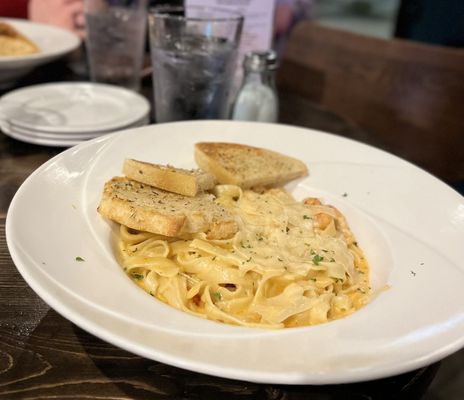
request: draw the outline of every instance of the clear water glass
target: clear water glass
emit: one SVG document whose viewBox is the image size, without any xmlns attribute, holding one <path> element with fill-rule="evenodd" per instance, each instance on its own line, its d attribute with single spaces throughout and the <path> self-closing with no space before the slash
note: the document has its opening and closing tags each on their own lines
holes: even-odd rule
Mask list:
<svg viewBox="0 0 464 400">
<path fill-rule="evenodd" d="M 243 22 L 243 18 L 240 14 L 215 8 L 190 6 L 192 7 L 160 7 L 149 10 L 148 20 L 152 62 L 155 118 L 157 122 L 200 119 L 225 119 L 229 116 L 230 98 L 236 67 L 237 55 Z"/>
<path fill-rule="evenodd" d="M 141 74 L 146 38 L 147 0 L 85 0 L 84 4 L 86 24 L 86 47 L 91 81 L 118 85 L 136 91 L 140 89 Z"/>
</svg>

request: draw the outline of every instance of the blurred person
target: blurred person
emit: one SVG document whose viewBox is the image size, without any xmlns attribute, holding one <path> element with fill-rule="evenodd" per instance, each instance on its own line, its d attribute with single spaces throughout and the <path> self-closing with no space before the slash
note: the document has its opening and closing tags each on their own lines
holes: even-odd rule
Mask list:
<svg viewBox="0 0 464 400">
<path fill-rule="evenodd" d="M 27 18 L 33 21 L 57 26 L 74 32 L 83 38 L 85 32 L 84 27 L 83 0 L 0 0 L 0 17 L 23 18 Z"/>
<path fill-rule="evenodd" d="M 29 0 L 28 9 L 28 16 L 31 21 L 39 22 L 57 26 L 72 31 L 81 37 L 85 37 L 85 25 L 83 0 Z"/>
<path fill-rule="evenodd" d="M 312 4 L 312 0 L 276 0 L 274 19 L 274 48 L 279 55 L 282 52 L 289 35 L 294 26 L 299 22 L 306 19 L 309 19 L 311 15 Z"/>
<path fill-rule="evenodd" d="M 85 31 L 84 0 L 19 0 L 19 2 L 28 2 L 28 15 L 30 20 L 49 24 L 61 27 L 73 31 L 82 38 L 85 36 Z M 149 7 L 162 4 L 177 5 L 182 5 L 183 0 L 148 0 Z"/>
<path fill-rule="evenodd" d="M 435 44 L 456 47 L 464 47 L 464 0 L 402 0 L 399 7 L 396 24 L 395 36 L 398 37 Z"/>
</svg>

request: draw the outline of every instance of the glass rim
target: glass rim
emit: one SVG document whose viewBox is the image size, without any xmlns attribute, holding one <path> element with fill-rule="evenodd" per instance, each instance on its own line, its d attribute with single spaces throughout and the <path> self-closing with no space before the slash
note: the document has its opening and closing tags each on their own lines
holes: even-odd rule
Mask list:
<svg viewBox="0 0 464 400">
<path fill-rule="evenodd" d="M 208 6 L 190 6 L 188 7 L 182 6 L 160 5 L 158 6 L 150 7 L 148 11 L 148 16 L 157 18 L 184 21 L 211 22 L 230 22 L 235 21 L 240 22 L 244 22 L 244 16 L 238 12 L 225 9 L 224 8 Z M 169 12 L 178 12 L 186 10 L 188 8 L 198 10 L 210 10 L 214 12 L 219 12 L 230 15 L 229 16 L 219 17 L 189 17 L 182 15 L 169 14 Z"/>
</svg>

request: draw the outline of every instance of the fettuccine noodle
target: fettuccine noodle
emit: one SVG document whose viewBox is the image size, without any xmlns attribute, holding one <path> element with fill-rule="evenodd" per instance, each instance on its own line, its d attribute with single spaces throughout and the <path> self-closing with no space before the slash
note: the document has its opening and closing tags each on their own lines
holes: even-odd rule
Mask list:
<svg viewBox="0 0 464 400">
<path fill-rule="evenodd" d="M 241 326 L 267 328 L 283 328 L 318 324 L 349 315 L 369 301 L 369 274 L 368 265 L 349 228 L 343 215 L 336 209 L 313 198 L 307 199 L 302 203 L 295 201 L 284 189 L 271 189 L 261 194 L 230 185 L 221 185 L 216 188 L 218 201 L 236 216 L 239 229 L 233 238 L 225 240 L 208 240 L 205 233 L 183 238 L 173 238 L 133 230 L 121 225 L 117 245 L 120 261 L 127 274 L 148 293 L 167 304 L 194 315 L 212 320 Z"/>
</svg>

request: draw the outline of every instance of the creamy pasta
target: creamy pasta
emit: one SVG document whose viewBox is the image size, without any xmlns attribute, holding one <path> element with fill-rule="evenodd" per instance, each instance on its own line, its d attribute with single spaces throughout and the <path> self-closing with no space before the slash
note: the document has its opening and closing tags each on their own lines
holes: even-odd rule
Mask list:
<svg viewBox="0 0 464 400">
<path fill-rule="evenodd" d="M 194 315 L 216 321 L 242 326 L 266 328 L 283 328 L 318 324 L 348 315 L 366 304 L 369 299 L 369 274 L 368 265 L 349 228 L 343 215 L 333 206 L 323 204 L 314 197 L 299 203 L 283 189 L 271 189 L 260 193 L 229 185 L 216 186 L 217 200 L 235 216 L 240 229 L 232 238 L 225 240 L 209 240 L 204 233 L 182 238 L 167 237 L 145 232 L 135 231 L 121 225 L 117 241 L 117 250 L 120 261 L 127 274 L 148 293 L 167 304 Z"/>
</svg>

